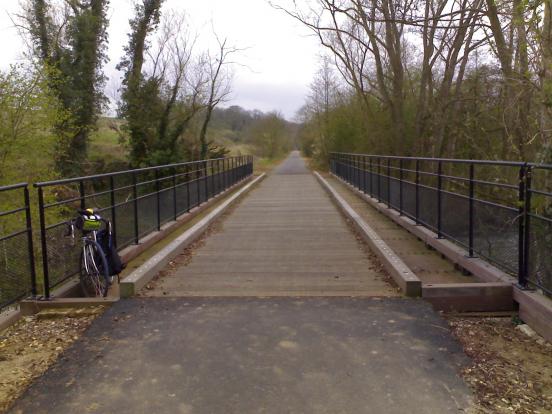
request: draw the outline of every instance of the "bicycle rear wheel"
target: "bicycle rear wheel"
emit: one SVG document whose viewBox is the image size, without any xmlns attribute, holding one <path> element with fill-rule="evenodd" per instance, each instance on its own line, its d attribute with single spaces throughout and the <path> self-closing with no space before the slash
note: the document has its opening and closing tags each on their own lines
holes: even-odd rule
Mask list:
<svg viewBox="0 0 552 414">
<path fill-rule="evenodd" d="M 106 297 L 109 285 L 109 270 L 106 257 L 100 245 L 96 242 L 92 240 L 85 240 L 83 251 L 81 254 L 80 267 L 80 282 L 82 290 L 85 296 L 90 297 L 98 296 L 101 297 Z"/>
</svg>

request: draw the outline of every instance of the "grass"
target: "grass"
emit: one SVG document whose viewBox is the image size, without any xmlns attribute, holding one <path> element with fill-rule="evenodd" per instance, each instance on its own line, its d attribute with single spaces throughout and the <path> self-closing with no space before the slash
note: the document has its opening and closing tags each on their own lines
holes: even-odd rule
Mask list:
<svg viewBox="0 0 552 414">
<path fill-rule="evenodd" d="M 92 161 L 102 160 L 103 164 L 120 164 L 128 162 L 128 149 L 121 140 L 118 134 L 113 128 L 116 127 L 120 127 L 122 121 L 112 118 L 101 118 L 98 123 L 98 129 L 92 133 L 90 137 L 89 156 Z"/>
</svg>

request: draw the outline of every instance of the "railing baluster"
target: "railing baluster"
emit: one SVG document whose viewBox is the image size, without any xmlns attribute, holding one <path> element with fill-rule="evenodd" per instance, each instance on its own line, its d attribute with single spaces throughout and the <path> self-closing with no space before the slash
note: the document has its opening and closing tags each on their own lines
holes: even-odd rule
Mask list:
<svg viewBox="0 0 552 414">
<path fill-rule="evenodd" d="M 31 278 L 31 293 L 33 297 L 37 296 L 36 268 L 35 264 L 33 235 L 32 222 L 30 203 L 30 199 L 28 186 L 26 184 L 23 190 L 24 194 L 25 210 L 25 216 L 27 231 L 27 242 L 29 262 L 29 270 Z"/>
<path fill-rule="evenodd" d="M 531 223 L 531 201 L 532 191 L 531 193 L 532 185 L 532 166 L 527 166 L 525 177 L 525 190 L 524 211 L 524 215 L 523 256 L 523 282 L 522 286 L 527 288 L 530 275 L 530 245 Z"/>
<path fill-rule="evenodd" d="M 399 161 L 399 213 L 402 217 L 403 213 L 403 164 L 403 160 L 402 157 Z"/>
<path fill-rule="evenodd" d="M 48 255 L 46 233 L 46 229 L 44 209 L 44 203 L 43 188 L 39 186 L 38 191 L 38 205 L 39 211 L 40 233 L 42 255 L 43 273 L 43 281 L 44 285 L 43 289 L 45 300 L 50 298 L 49 266 Z"/>
<path fill-rule="evenodd" d="M 159 173 L 157 169 L 155 171 L 156 197 L 157 209 L 157 230 L 159 231 L 161 228 L 161 213 L 160 208 L 161 210 L 160 195 L 160 190 Z"/>
<path fill-rule="evenodd" d="M 190 213 L 191 207 L 191 202 L 190 185 L 191 179 L 190 170 L 188 165 L 186 165 L 185 169 L 186 189 L 186 194 L 187 198 L 186 211 Z"/>
<path fill-rule="evenodd" d="M 116 208 L 115 185 L 113 175 L 109 176 L 110 187 L 110 191 L 111 213 L 111 220 L 112 228 L 113 242 L 116 249 L 117 246 L 117 231 Z"/>
<path fill-rule="evenodd" d="M 177 185 L 176 174 L 176 170 L 174 170 L 173 173 L 172 181 L 173 187 L 173 215 L 174 221 L 176 221 L 178 216 L 177 197 Z"/>
<path fill-rule="evenodd" d="M 437 181 L 438 179 L 437 188 L 437 237 L 442 239 L 442 181 L 442 163 L 440 160 L 438 163 L 438 174 Z"/>
<path fill-rule="evenodd" d="M 389 157 L 387 160 L 387 207 L 390 208 L 391 208 L 391 169 L 390 164 L 391 162 Z"/>
<path fill-rule="evenodd" d="M 469 257 L 474 257 L 474 179 L 475 175 L 474 168 L 474 164 L 470 162 L 469 171 L 469 236 L 468 245 Z"/>
<path fill-rule="evenodd" d="M 416 161 L 415 184 L 415 221 L 416 225 L 420 225 L 419 210 L 419 195 L 420 173 L 420 166 L 418 158 Z"/>
<path fill-rule="evenodd" d="M 381 159 L 379 156 L 377 159 L 377 168 L 378 182 L 377 180 L 378 186 L 378 202 L 382 203 L 381 202 Z"/>
</svg>

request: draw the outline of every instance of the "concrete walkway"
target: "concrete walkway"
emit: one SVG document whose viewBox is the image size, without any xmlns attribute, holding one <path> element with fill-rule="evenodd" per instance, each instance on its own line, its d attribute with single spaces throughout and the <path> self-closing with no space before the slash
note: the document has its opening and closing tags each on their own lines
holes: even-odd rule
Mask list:
<svg viewBox="0 0 552 414">
<path fill-rule="evenodd" d="M 376 263 L 371 260 L 327 195 L 305 165 L 298 152 L 294 152 L 222 222 L 222 229 L 208 237 L 205 244 L 194 255 L 190 263 L 171 272 L 157 283 L 155 289 L 143 293 L 149 296 L 383 296 L 391 296 L 397 294 L 383 278 Z"/>
<path fill-rule="evenodd" d="M 378 267 L 357 242 L 341 215 L 295 153 L 223 220 L 221 231 L 211 234 L 188 265 L 177 269 L 148 294 L 155 296 L 122 300 L 110 308 L 16 403 L 11 413 L 83 413 L 284 414 L 424 414 L 469 412 L 473 395 L 457 373 L 469 361 L 452 337 L 445 321 L 424 301 L 390 296 L 395 294 L 378 273 Z"/>
</svg>

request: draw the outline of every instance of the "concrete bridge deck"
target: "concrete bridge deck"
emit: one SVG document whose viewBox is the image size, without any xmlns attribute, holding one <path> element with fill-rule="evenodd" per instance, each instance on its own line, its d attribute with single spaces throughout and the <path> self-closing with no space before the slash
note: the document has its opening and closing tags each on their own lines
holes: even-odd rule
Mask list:
<svg viewBox="0 0 552 414">
<path fill-rule="evenodd" d="M 362 248 L 336 208 L 306 168 L 296 152 L 238 206 L 206 240 L 187 265 L 177 268 L 144 294 L 152 296 L 122 300 L 95 321 L 82 339 L 78 340 L 44 376 L 34 383 L 13 408 L 12 413 L 237 413 L 449 413 L 470 412 L 472 393 L 458 375 L 460 367 L 468 362 L 458 343 L 452 338 L 444 320 L 425 301 L 398 297 L 379 272 L 379 264 Z"/>
</svg>

